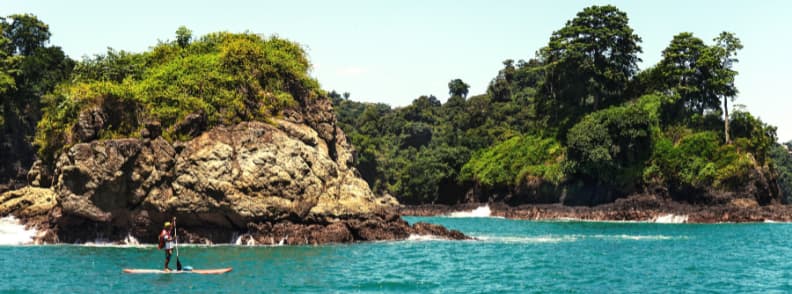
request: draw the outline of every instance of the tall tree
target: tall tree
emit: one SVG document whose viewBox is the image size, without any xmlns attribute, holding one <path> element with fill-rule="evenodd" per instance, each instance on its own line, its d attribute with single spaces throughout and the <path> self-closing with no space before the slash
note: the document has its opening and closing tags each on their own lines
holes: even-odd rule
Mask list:
<svg viewBox="0 0 792 294">
<path fill-rule="evenodd" d="M 656 69 L 663 80 L 661 87 L 678 98 L 672 116 L 679 116 L 683 118 L 689 118 L 691 114 L 704 115 L 705 111 L 718 111 L 723 105 L 724 119 L 724 131 L 726 144 L 730 142 L 728 103 L 728 99 L 734 99 L 738 92 L 734 82 L 737 73 L 732 66 L 738 61 L 735 57 L 738 50 L 742 48 L 740 40 L 732 33 L 724 32 L 714 39 L 715 45 L 707 46 L 702 40 L 686 32 L 675 36 L 669 45 L 663 52 L 663 57 Z"/>
<path fill-rule="evenodd" d="M 726 143 L 730 145 L 731 141 L 729 130 L 730 118 L 729 120 L 728 100 L 733 99 L 738 92 L 734 82 L 737 71 L 733 70 L 733 64 L 739 61 L 736 57 L 737 51 L 743 48 L 741 41 L 731 32 L 722 32 L 719 36 L 714 39 L 715 44 L 709 49 L 712 56 L 715 67 L 713 75 L 714 77 L 712 85 L 717 89 L 717 94 L 722 97 L 723 101 L 724 121 L 724 134 Z"/>
<path fill-rule="evenodd" d="M 49 40 L 50 34 L 48 25 L 41 21 L 35 16 L 31 14 L 15 14 L 8 17 L 12 21 L 4 27 L 3 32 L 4 36 L 10 40 L 14 53 L 25 56 L 30 55 L 38 48 L 44 47 Z"/>
<path fill-rule="evenodd" d="M 192 36 L 192 31 L 185 26 L 181 26 L 177 29 L 176 34 L 176 41 L 179 46 L 183 48 L 187 47 L 189 44 L 191 40 Z"/>
<path fill-rule="evenodd" d="M 713 96 L 711 91 L 707 91 L 707 81 L 708 70 L 704 67 L 708 48 L 701 39 L 688 32 L 684 32 L 674 36 L 668 47 L 662 51 L 663 58 L 657 66 L 664 83 L 664 88 L 672 94 L 678 97 L 673 116 L 688 117 L 690 113 L 703 114 L 705 110 L 720 107 L 716 96 Z"/>
<path fill-rule="evenodd" d="M 624 100 L 623 92 L 628 81 L 634 76 L 638 69 L 637 64 L 640 60 L 637 54 L 643 51 L 639 45 L 641 39 L 628 24 L 627 14 L 612 6 L 591 6 L 580 12 L 561 29 L 553 33 L 548 46 L 541 51 L 544 62 L 550 66 L 548 85 L 551 89 L 550 94 L 576 108 L 582 107 L 585 112 L 593 111 L 617 104 Z"/>
<path fill-rule="evenodd" d="M 453 79 L 455 80 L 451 80 L 448 84 L 449 90 L 449 94 L 453 96 L 458 96 L 464 98 L 468 95 L 469 87 L 469 85 L 465 83 L 460 79 Z"/>
<path fill-rule="evenodd" d="M 491 81 L 487 91 L 493 101 L 498 102 L 505 102 L 511 100 L 511 88 L 516 69 L 515 70 L 514 64 L 514 60 L 508 59 L 503 62 L 504 68 L 500 70 L 497 76 Z"/>
</svg>

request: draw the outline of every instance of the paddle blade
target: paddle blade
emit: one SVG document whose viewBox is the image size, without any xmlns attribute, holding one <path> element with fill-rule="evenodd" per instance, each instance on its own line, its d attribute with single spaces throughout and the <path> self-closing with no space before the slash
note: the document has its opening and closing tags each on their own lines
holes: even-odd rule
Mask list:
<svg viewBox="0 0 792 294">
<path fill-rule="evenodd" d="M 177 255 L 177 270 L 180 271 L 181 271 L 183 267 L 182 268 L 182 264 L 181 264 L 179 259 Z"/>
</svg>

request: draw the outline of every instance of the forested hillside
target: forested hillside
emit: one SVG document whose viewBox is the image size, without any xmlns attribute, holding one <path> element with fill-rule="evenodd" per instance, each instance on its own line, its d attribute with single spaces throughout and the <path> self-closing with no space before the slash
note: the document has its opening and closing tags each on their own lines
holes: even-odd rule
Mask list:
<svg viewBox="0 0 792 294">
<path fill-rule="evenodd" d="M 18 188 L 26 184 L 27 171 L 35 160 L 35 148 L 32 144 L 37 124 L 42 114 L 42 97 L 54 89 L 57 84 L 68 79 L 74 66 L 75 62 L 66 56 L 60 47 L 49 45 L 50 34 L 48 26 L 33 15 L 25 14 L 16 14 L 4 18 L 0 17 L 0 160 L 0 192 L 10 189 Z"/>
<path fill-rule="evenodd" d="M 472 95 L 466 82 L 455 78 L 448 83 L 449 97 L 443 102 L 435 96 L 421 96 L 405 107 L 353 102 L 348 93 L 330 92 L 339 123 L 358 152 L 354 163 L 375 193 L 395 195 L 402 203 L 447 203 L 501 201 L 513 204 L 531 203 L 600 204 L 641 192 L 692 203 L 722 203 L 737 198 L 751 198 L 759 204 L 777 203 L 792 195 L 792 161 L 787 148 L 776 143 L 775 129 L 734 103 L 739 91 L 735 83 L 737 56 L 743 45 L 734 33 L 724 32 L 710 40 L 685 32 L 672 36 L 658 63 L 639 70 L 642 39 L 631 29 L 627 15 L 614 6 L 593 6 L 584 9 L 553 33 L 543 48 L 527 48 L 526 60 L 505 60 L 484 94 Z M 178 28 L 174 40 L 162 41 L 146 52 L 134 53 L 110 49 L 107 53 L 74 62 L 58 47 L 49 44 L 49 26 L 32 15 L 13 15 L 0 19 L 0 155 L 0 192 L 29 184 L 48 186 L 57 156 L 65 148 L 79 142 L 141 136 L 152 123 L 170 141 L 184 141 L 216 125 L 231 125 L 248 120 L 268 121 L 281 116 L 300 99 L 311 99 L 327 95 L 310 75 L 310 63 L 299 44 L 275 37 L 266 38 L 253 34 L 213 33 L 195 39 L 187 28 Z M 36 159 L 40 160 L 33 173 L 27 174 Z"/>
<path fill-rule="evenodd" d="M 788 153 L 779 152 L 774 127 L 766 124 L 742 108 L 731 106 L 738 94 L 735 65 L 742 42 L 733 33 L 725 32 L 708 41 L 687 32 L 676 34 L 663 52 L 660 62 L 641 71 L 638 67 L 641 39 L 629 25 L 627 14 L 612 6 L 594 6 L 586 8 L 551 35 L 548 44 L 527 60 L 506 60 L 484 94 L 468 97 L 469 86 L 457 78 L 449 82 L 449 97 L 444 104 L 437 97 L 419 97 L 406 107 L 394 108 L 382 104 L 359 103 L 349 100 L 349 94 L 331 93 L 339 121 L 358 151 L 356 163 L 362 175 L 376 192 L 393 194 L 404 203 L 454 203 L 476 201 L 505 201 L 513 204 L 558 202 L 574 205 L 595 205 L 633 194 L 648 193 L 692 203 L 721 203 L 736 198 L 751 198 L 761 205 L 780 201 L 778 164 Z M 781 182 L 787 184 L 789 176 L 781 172 Z"/>
</svg>

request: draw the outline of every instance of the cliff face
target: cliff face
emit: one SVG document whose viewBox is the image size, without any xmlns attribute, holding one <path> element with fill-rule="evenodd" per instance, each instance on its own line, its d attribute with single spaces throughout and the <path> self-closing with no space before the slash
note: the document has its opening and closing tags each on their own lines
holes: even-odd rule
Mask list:
<svg viewBox="0 0 792 294">
<path fill-rule="evenodd" d="M 353 153 L 341 130 L 336 126 L 331 107 L 326 99 L 315 99 L 287 112 L 284 119 L 276 119 L 270 122 L 244 122 L 236 125 L 215 127 L 186 142 L 170 143 L 158 135 L 162 132 L 155 123 L 148 124 L 139 138 L 94 141 L 76 144 L 61 154 L 57 161 L 53 188 L 58 200 L 44 222 L 36 223 L 39 227 L 51 230 L 60 242 L 82 242 L 103 239 L 114 241 L 130 236 L 145 242 L 154 242 L 163 223 L 175 215 L 179 228 L 190 242 L 232 243 L 233 236 L 242 235 L 245 242 L 302 244 L 366 240 L 403 239 L 414 233 L 434 232 L 423 227 L 410 227 L 391 210 L 398 203 L 391 197 L 376 197 L 351 166 Z M 76 129 L 90 129 L 100 127 L 92 124 L 77 125 Z"/>
</svg>

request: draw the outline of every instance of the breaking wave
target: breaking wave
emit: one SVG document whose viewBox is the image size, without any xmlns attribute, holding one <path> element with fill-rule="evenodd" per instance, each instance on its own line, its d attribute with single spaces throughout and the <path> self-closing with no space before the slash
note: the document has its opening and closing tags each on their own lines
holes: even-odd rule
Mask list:
<svg viewBox="0 0 792 294">
<path fill-rule="evenodd" d="M 428 235 L 412 234 L 405 240 L 410 241 L 446 241 L 446 239 L 433 235 Z"/>
<path fill-rule="evenodd" d="M 0 218 L 0 245 L 23 245 L 32 244 L 37 233 L 36 229 L 28 229 L 13 216 L 8 216 L 6 217 Z"/>
<path fill-rule="evenodd" d="M 453 212 L 447 215 L 448 217 L 461 218 L 484 218 L 493 217 L 489 205 L 485 205 L 480 207 L 479 207 L 470 211 L 465 211 Z M 496 218 L 501 218 L 500 216 Z"/>
<path fill-rule="evenodd" d="M 688 217 L 687 215 L 683 215 L 665 214 L 667 215 L 662 215 L 657 217 L 652 220 L 652 222 L 657 223 L 675 224 L 682 223 L 687 223 L 688 221 Z"/>
</svg>

